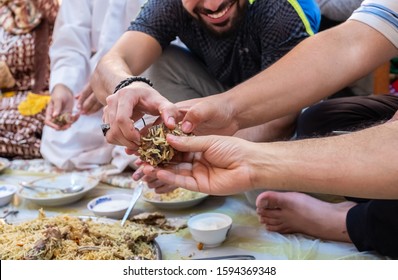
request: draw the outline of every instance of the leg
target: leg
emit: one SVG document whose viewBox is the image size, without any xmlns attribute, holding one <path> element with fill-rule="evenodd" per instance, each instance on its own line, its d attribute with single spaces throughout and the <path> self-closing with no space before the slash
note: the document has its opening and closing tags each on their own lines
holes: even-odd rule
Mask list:
<svg viewBox="0 0 398 280">
<path fill-rule="evenodd" d="M 371 200 L 366 203 L 360 203 L 349 210 L 347 216 L 347 229 L 351 239 L 359 251 L 374 250 L 383 255 L 385 255 L 398 260 L 398 220 L 397 216 L 398 210 L 398 200 Z"/>
<path fill-rule="evenodd" d="M 359 251 L 375 251 L 383 255 L 396 259 L 398 258 L 398 220 L 396 216 L 398 212 L 398 200 L 360 200 L 352 199 L 359 202 L 349 201 L 338 203 L 330 203 L 322 201 L 305 194 L 292 192 L 281 193 L 277 192 L 267 191 L 259 195 L 256 202 L 257 210 L 260 222 L 266 225 L 267 230 L 282 233 L 303 233 L 318 238 L 329 240 L 347 242 L 351 242 L 356 246 Z"/>
<path fill-rule="evenodd" d="M 336 241 L 351 242 L 350 238 L 347 232 L 346 223 L 346 216 L 349 209 L 353 207 L 355 203 L 350 201 L 338 203 L 328 203 L 317 199 L 305 194 L 292 192 L 281 192 L 265 191 L 257 197 L 256 204 L 260 222 L 266 225 L 267 230 L 285 234 L 290 233 L 300 233 L 309 235 L 318 238 Z"/>
<path fill-rule="evenodd" d="M 297 138 L 304 138 L 316 136 L 324 136 L 330 134 L 334 130 L 346 130 L 353 131 L 374 125 L 378 123 L 384 122 L 393 116 L 398 109 L 398 97 L 391 95 L 379 95 L 377 96 L 360 96 L 340 98 L 327 100 L 310 107 L 302 113 L 298 120 L 297 129 Z"/>
<path fill-rule="evenodd" d="M 164 96 L 173 102 L 175 102 L 207 96 L 222 92 L 226 89 L 220 83 L 207 72 L 201 62 L 198 60 L 187 50 L 177 46 L 171 45 L 163 53 L 159 60 L 148 69 L 145 74 L 150 78 L 153 83 L 155 88 Z"/>
<path fill-rule="evenodd" d="M 106 138 L 104 137 L 100 128 L 102 121 L 102 109 L 94 114 L 88 116 L 82 115 L 69 129 L 62 131 L 57 131 L 48 126 L 44 126 L 40 150 L 43 158 L 47 160 L 59 168 L 64 170 L 83 169 L 91 168 L 103 164 L 107 164 L 111 162 L 112 156 L 112 151 L 114 146 L 106 142 Z"/>
</svg>

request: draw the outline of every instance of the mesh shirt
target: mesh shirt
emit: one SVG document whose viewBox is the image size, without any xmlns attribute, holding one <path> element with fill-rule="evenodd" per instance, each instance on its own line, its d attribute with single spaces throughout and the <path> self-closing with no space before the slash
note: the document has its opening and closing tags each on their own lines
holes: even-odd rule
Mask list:
<svg viewBox="0 0 398 280">
<path fill-rule="evenodd" d="M 257 0 L 252 4 L 248 4 L 247 12 L 236 30 L 229 37 L 219 38 L 210 33 L 196 20 L 189 15 L 183 7 L 181 0 L 149 0 L 144 6 L 136 19 L 131 24 L 128 30 L 140 31 L 152 36 L 158 41 L 162 48 L 166 48 L 177 36 L 204 64 L 208 72 L 226 87 L 233 87 L 263 70 L 279 59 L 301 41 L 310 35 L 304 23 L 309 18 L 304 18 L 297 9 L 301 7 L 296 0 Z M 299 2 L 314 2 L 311 0 L 302 0 Z"/>
</svg>

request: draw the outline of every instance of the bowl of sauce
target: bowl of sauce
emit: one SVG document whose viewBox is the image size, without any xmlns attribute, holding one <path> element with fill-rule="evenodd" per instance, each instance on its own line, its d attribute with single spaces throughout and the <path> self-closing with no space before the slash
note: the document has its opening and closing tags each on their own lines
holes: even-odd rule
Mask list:
<svg viewBox="0 0 398 280">
<path fill-rule="evenodd" d="M 211 248 L 219 246 L 225 241 L 232 226 L 232 219 L 227 215 L 220 213 L 204 213 L 193 216 L 189 219 L 187 224 L 193 239 L 197 242 L 205 247 Z"/>
<path fill-rule="evenodd" d="M 117 219 L 121 219 L 124 215 L 128 207 L 131 200 L 132 196 L 127 194 L 112 194 L 110 195 L 106 195 L 98 197 L 92 200 L 87 204 L 87 208 L 91 211 L 97 216 L 101 216 L 109 218 Z"/>
</svg>

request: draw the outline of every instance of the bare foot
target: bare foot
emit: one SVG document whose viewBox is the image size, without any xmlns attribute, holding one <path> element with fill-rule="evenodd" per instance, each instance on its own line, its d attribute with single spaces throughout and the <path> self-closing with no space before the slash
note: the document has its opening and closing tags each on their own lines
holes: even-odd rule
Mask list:
<svg viewBox="0 0 398 280">
<path fill-rule="evenodd" d="M 346 229 L 346 216 L 349 209 L 353 207 L 356 203 L 347 201 L 339 203 L 330 203 L 322 201 L 305 194 L 293 192 L 277 192 L 267 191 L 260 194 L 257 198 L 256 204 L 260 222 L 265 224 L 267 230 L 282 233 L 300 233 L 309 235 L 318 238 L 327 240 L 347 242 L 352 243 Z"/>
</svg>

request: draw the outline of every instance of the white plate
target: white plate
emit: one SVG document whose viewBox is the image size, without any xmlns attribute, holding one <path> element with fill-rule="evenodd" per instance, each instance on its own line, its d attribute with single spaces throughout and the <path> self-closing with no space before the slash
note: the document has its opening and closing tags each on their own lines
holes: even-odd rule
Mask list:
<svg viewBox="0 0 398 280">
<path fill-rule="evenodd" d="M 182 209 L 191 207 L 196 205 L 200 203 L 210 195 L 202 193 L 197 193 L 191 192 L 187 190 L 179 189 L 185 194 L 193 194 L 193 198 L 188 199 L 180 200 L 180 198 L 176 198 L 172 200 L 161 200 L 161 195 L 157 194 L 151 189 L 145 188 L 142 196 L 141 196 L 143 200 L 159 208 L 164 209 Z"/>
<path fill-rule="evenodd" d="M 8 159 L 4 158 L 0 158 L 0 172 L 1 172 L 10 166 L 10 161 Z"/>
<path fill-rule="evenodd" d="M 120 223 L 120 220 L 111 219 L 111 218 L 92 216 L 79 216 L 77 217 L 84 221 L 89 219 L 96 223 L 108 224 L 119 223 Z M 152 240 L 154 241 L 151 241 L 156 256 L 156 260 L 162 260 L 162 254 L 161 249 L 158 242 L 156 240 Z M 7 223 L 15 225 L 16 225 L 33 220 L 35 218 L 15 218 L 9 223 L 7 220 Z M 46 217 L 51 218 L 51 215 Z"/>
<path fill-rule="evenodd" d="M 45 206 L 57 206 L 69 204 L 77 201 L 83 197 L 89 191 L 99 184 L 99 179 L 90 176 L 77 173 L 69 173 L 67 174 L 63 174 L 57 175 L 53 177 L 49 177 L 34 181 L 34 185 L 46 186 L 50 188 L 59 188 L 61 189 L 72 185 L 75 186 L 83 186 L 82 190 L 76 193 L 64 194 L 59 191 L 55 190 L 41 190 L 43 189 L 33 190 L 21 187 L 19 191 L 18 190 L 18 195 L 25 199 L 29 200 L 37 204 Z"/>
</svg>

